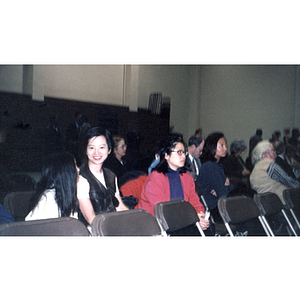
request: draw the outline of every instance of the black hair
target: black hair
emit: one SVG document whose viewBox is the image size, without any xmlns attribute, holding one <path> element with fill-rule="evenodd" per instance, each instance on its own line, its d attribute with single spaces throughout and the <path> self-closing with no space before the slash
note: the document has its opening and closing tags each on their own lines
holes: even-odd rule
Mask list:
<svg viewBox="0 0 300 300">
<path fill-rule="evenodd" d="M 218 141 L 222 138 L 224 138 L 224 134 L 221 132 L 214 132 L 207 136 L 206 140 L 205 138 L 205 143 L 202 154 L 200 157 L 201 162 L 204 163 L 208 161 L 217 161 L 217 159 L 215 157 L 217 146 Z"/>
<path fill-rule="evenodd" d="M 260 128 L 256 130 L 256 135 L 261 136 L 262 136 L 262 128 L 261 130 Z"/>
<path fill-rule="evenodd" d="M 196 136 L 194 135 L 190 137 L 188 142 L 188 146 L 196 145 L 195 146 L 196 148 L 201 144 L 203 140 L 202 137 Z"/>
<path fill-rule="evenodd" d="M 166 174 L 168 172 L 169 168 L 168 163 L 165 158 L 165 154 L 170 155 L 172 151 L 176 146 L 178 143 L 182 143 L 184 146 L 185 153 L 186 151 L 186 145 L 181 135 L 179 134 L 172 134 L 168 136 L 161 142 L 159 153 L 160 157 L 160 161 L 158 165 L 154 168 L 154 170 L 160 173 Z M 184 165 L 182 168 L 181 166 L 179 173 L 186 173 L 187 171 L 186 167 Z"/>
<path fill-rule="evenodd" d="M 111 150 L 112 148 L 112 139 L 110 131 L 109 131 L 106 129 L 104 129 L 104 130 L 99 127 L 94 127 L 90 129 L 89 129 L 85 135 L 84 140 L 84 146 L 85 152 L 90 139 L 96 137 L 100 136 L 104 136 L 106 140 L 106 142 L 108 146 L 108 150 Z"/>
<path fill-rule="evenodd" d="M 78 175 L 77 170 L 75 164 L 75 160 L 73 155 L 69 153 L 56 153 L 52 154 L 46 158 L 43 165 L 41 174 L 41 178 L 36 187 L 36 192 L 31 201 L 30 206 L 30 212 L 37 205 L 42 195 L 49 189 L 55 189 L 55 200 L 61 213 L 61 217 L 69 216 L 78 210 L 77 187 L 77 183 Z"/>
</svg>

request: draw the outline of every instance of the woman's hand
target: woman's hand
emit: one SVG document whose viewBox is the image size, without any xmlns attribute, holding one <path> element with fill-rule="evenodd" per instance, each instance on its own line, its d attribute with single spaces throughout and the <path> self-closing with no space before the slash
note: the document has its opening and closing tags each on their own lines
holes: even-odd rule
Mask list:
<svg viewBox="0 0 300 300">
<path fill-rule="evenodd" d="M 205 230 L 209 227 L 210 223 L 210 221 L 209 220 L 205 220 L 204 217 L 205 217 L 205 213 L 203 212 L 199 212 L 198 214 L 200 226 L 203 230 Z"/>
<path fill-rule="evenodd" d="M 118 200 L 119 201 L 119 205 L 116 207 L 116 211 L 120 211 L 129 210 L 129 209 L 123 202 L 120 196 L 120 194 L 116 193 L 115 196 Z"/>
</svg>

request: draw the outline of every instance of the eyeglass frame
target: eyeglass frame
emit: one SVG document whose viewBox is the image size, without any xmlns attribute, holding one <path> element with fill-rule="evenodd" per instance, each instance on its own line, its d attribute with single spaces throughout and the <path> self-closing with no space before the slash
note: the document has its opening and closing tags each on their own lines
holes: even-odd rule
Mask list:
<svg viewBox="0 0 300 300">
<path fill-rule="evenodd" d="M 186 151 L 181 149 L 177 150 L 172 150 L 169 152 L 175 152 L 179 155 L 177 156 L 182 156 L 184 154 L 186 157 Z"/>
</svg>

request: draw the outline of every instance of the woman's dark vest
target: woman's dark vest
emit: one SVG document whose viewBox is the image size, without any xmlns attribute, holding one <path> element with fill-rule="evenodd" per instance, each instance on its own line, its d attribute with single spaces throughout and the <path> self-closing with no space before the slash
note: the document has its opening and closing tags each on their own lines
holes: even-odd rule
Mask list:
<svg viewBox="0 0 300 300">
<path fill-rule="evenodd" d="M 85 164 L 80 171 L 80 175 L 81 175 L 88 180 L 90 187 L 89 195 L 95 214 L 98 214 L 108 212 L 116 211 L 115 207 L 119 206 L 119 202 L 115 196 L 116 189 L 115 180 L 115 174 L 106 168 L 102 168 L 104 174 L 104 178 L 107 189 L 101 183 L 91 172 L 87 164 Z M 85 219 L 80 211 L 77 217 L 87 225 L 88 224 Z"/>
</svg>

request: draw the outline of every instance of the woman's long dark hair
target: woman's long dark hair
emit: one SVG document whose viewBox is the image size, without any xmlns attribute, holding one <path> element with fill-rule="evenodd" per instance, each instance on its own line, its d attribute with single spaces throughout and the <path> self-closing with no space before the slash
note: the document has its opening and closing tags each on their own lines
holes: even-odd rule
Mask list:
<svg viewBox="0 0 300 300">
<path fill-rule="evenodd" d="M 201 163 L 204 163 L 208 161 L 212 161 L 214 162 L 218 160 L 215 158 L 217 145 L 218 141 L 222 138 L 224 138 L 224 134 L 221 132 L 214 132 L 207 136 L 207 137 L 205 140 L 205 142 L 202 154 L 200 157 Z"/>
<path fill-rule="evenodd" d="M 183 143 L 184 147 L 186 153 L 186 145 L 181 135 L 179 134 L 173 134 L 171 135 L 170 135 L 166 138 L 160 143 L 160 151 L 159 149 L 160 160 L 159 164 L 152 170 L 154 170 L 160 173 L 166 174 L 168 172 L 169 168 L 168 163 L 165 158 L 165 154 L 170 155 L 172 151 L 176 146 L 179 143 Z M 180 168 L 180 174 L 188 172 L 187 171 L 187 170 L 185 166 L 184 166 Z"/>
<path fill-rule="evenodd" d="M 42 168 L 41 178 L 36 187 L 36 193 L 33 198 L 31 202 L 31 210 L 35 207 L 46 190 L 54 188 L 55 190 L 55 200 L 61 213 L 61 217 L 69 216 L 78 210 L 77 187 L 77 181 L 78 177 L 77 170 L 75 164 L 75 160 L 73 155 L 69 153 L 56 153 L 47 157 Z"/>
</svg>

